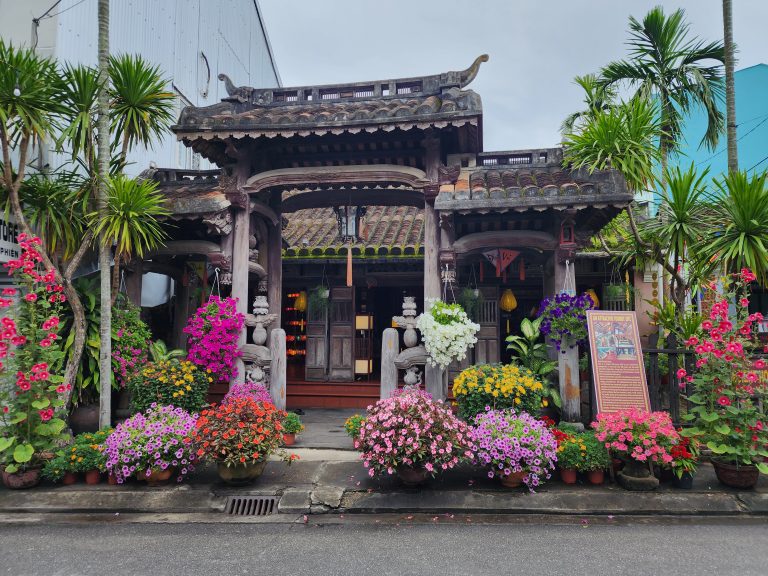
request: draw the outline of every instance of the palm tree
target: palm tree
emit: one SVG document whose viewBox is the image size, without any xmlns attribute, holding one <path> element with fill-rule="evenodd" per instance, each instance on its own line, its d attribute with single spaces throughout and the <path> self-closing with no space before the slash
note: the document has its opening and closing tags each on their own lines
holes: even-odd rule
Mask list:
<svg viewBox="0 0 768 576">
<path fill-rule="evenodd" d="M 750 267 L 764 286 L 768 275 L 768 189 L 766 185 L 767 173 L 749 175 L 744 171 L 734 171 L 715 183 L 718 189 L 714 207 L 717 220 L 721 225 L 717 235 L 702 247 L 703 254 L 729 272 L 736 271 L 743 267 Z"/>
<path fill-rule="evenodd" d="M 726 108 L 727 116 L 727 141 L 728 167 L 729 173 L 738 171 L 737 136 L 737 128 L 735 106 L 735 81 L 734 77 L 735 57 L 735 46 L 733 40 L 732 7 L 732 0 L 723 0 L 723 8 L 725 71 Z"/>
<path fill-rule="evenodd" d="M 630 59 L 613 62 L 604 67 L 600 73 L 606 85 L 625 84 L 634 89 L 643 97 L 659 99 L 662 132 L 659 141 L 662 175 L 666 173 L 668 153 L 677 148 L 681 135 L 683 117 L 695 106 L 700 105 L 706 110 L 708 118 L 707 128 L 701 144 L 714 149 L 724 126 L 724 119 L 716 104 L 723 91 L 721 64 L 724 59 L 724 48 L 721 42 L 706 43 L 696 38 L 689 38 L 689 26 L 685 20 L 685 11 L 680 8 L 667 17 L 662 6 L 654 7 L 640 22 L 633 17 L 629 18 L 630 38 Z"/>
<path fill-rule="evenodd" d="M 106 218 L 108 207 L 108 181 L 110 158 L 110 140 L 109 95 L 107 88 L 109 73 L 109 0 L 98 0 L 98 68 L 99 76 L 97 90 L 97 121 L 96 126 L 98 134 L 97 159 L 97 205 L 99 218 Z M 99 356 L 100 396 L 99 427 L 103 428 L 111 425 L 111 384 L 112 380 L 110 270 L 111 248 L 106 241 L 106 235 L 102 234 L 99 250 L 101 314 L 100 321 L 100 352 Z"/>
<path fill-rule="evenodd" d="M 616 90 L 613 86 L 607 85 L 603 82 L 594 74 L 590 74 L 582 76 L 576 76 L 573 81 L 580 86 L 584 92 L 584 103 L 586 106 L 585 110 L 572 113 L 562 122 L 560 130 L 563 135 L 573 133 L 577 125 L 593 117 L 599 112 L 607 111 L 613 105 L 617 95 Z"/>
<path fill-rule="evenodd" d="M 108 179 L 108 201 L 106 213 L 94 212 L 88 215 L 89 225 L 104 243 L 109 247 L 115 247 L 112 283 L 111 305 L 118 295 L 119 279 L 120 265 L 129 261 L 135 255 L 143 258 L 145 251 L 159 247 L 167 236 L 159 220 L 171 213 L 164 207 L 165 198 L 157 189 L 157 183 L 150 180 L 140 180 L 119 176 Z"/>
</svg>

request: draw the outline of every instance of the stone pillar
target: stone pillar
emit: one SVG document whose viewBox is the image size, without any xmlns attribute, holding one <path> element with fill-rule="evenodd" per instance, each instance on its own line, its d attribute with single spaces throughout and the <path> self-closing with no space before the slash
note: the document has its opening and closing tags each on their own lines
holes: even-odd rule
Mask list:
<svg viewBox="0 0 768 576">
<path fill-rule="evenodd" d="M 384 399 L 388 398 L 394 393 L 397 388 L 398 376 L 398 371 L 395 365 L 395 359 L 399 352 L 399 336 L 398 331 L 394 328 L 388 328 L 383 331 L 381 361 L 381 371 L 380 398 Z"/>
<path fill-rule="evenodd" d="M 578 361 L 578 346 L 564 348 L 558 355 L 558 370 L 560 391 L 562 402 L 562 420 L 576 423 L 581 421 L 581 403 Z M 564 287 L 568 287 L 566 292 L 575 295 L 575 270 L 574 261 L 567 252 L 558 250 L 554 257 L 555 275 L 555 293 L 563 292 Z"/>
<path fill-rule="evenodd" d="M 174 291 L 175 295 L 174 308 L 174 323 L 172 333 L 172 341 L 169 347 L 186 350 L 186 346 L 187 338 L 183 331 L 189 316 L 189 287 L 184 285 L 180 279 L 183 275 L 179 275 L 179 279 L 174 281 Z"/>
<path fill-rule="evenodd" d="M 440 163 L 440 139 L 430 135 L 423 142 L 425 149 L 425 176 L 435 184 L 425 189 L 424 228 L 424 285 L 425 313 L 427 309 L 426 298 L 441 298 L 441 288 L 439 262 L 440 234 L 437 213 L 434 207 L 434 200 L 437 193 L 438 171 Z M 427 364 L 425 368 L 425 389 L 436 399 L 444 399 L 442 369 Z"/>
<path fill-rule="evenodd" d="M 248 240 L 250 232 L 250 218 L 247 210 L 237 210 L 234 217 L 232 268 L 232 289 L 231 294 L 233 298 L 237 299 L 237 312 L 244 314 L 248 313 L 248 261 L 249 249 Z M 237 375 L 234 383 L 242 383 L 244 379 L 244 363 L 238 358 L 237 363 Z M 238 347 L 242 347 L 246 342 L 246 330 L 242 329 L 238 339 Z"/>
<path fill-rule="evenodd" d="M 286 370 L 286 332 L 281 328 L 275 328 L 271 331 L 270 338 L 271 367 L 270 374 L 270 394 L 276 407 L 282 410 L 286 409 L 286 385 L 287 381 Z"/>
</svg>

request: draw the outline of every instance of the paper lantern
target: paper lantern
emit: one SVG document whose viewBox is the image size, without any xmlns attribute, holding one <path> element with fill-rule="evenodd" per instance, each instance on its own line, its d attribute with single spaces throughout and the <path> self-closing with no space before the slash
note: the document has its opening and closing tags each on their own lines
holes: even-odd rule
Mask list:
<svg viewBox="0 0 768 576">
<path fill-rule="evenodd" d="M 305 291 L 300 291 L 294 303 L 294 307 L 296 311 L 302 312 L 306 311 L 307 307 L 307 296 Z"/>
<path fill-rule="evenodd" d="M 511 289 L 506 289 L 502 294 L 499 305 L 502 310 L 506 312 L 511 312 L 517 308 L 517 301 L 515 296 Z"/>
<path fill-rule="evenodd" d="M 594 304 L 594 307 L 598 309 L 600 302 L 595 290 L 590 288 L 586 292 L 586 294 L 590 297 Z"/>
</svg>

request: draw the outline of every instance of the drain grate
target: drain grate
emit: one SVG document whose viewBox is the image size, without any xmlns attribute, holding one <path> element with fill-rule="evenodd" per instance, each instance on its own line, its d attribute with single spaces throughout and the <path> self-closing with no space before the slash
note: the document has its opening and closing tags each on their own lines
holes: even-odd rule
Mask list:
<svg viewBox="0 0 768 576">
<path fill-rule="evenodd" d="M 231 496 L 227 498 L 225 505 L 225 511 L 227 514 L 243 516 L 262 516 L 271 515 L 277 513 L 277 496 L 239 496 L 235 497 Z"/>
</svg>

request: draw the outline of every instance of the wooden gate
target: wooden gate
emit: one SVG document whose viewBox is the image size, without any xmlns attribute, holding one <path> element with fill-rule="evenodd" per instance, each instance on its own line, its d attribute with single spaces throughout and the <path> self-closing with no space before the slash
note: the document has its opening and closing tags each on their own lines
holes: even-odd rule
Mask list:
<svg viewBox="0 0 768 576">
<path fill-rule="evenodd" d="M 498 363 L 500 359 L 499 324 L 499 300 L 497 287 L 481 287 L 482 298 L 480 303 L 477 321 L 481 328 L 477 335 L 478 341 L 475 345 L 474 354 L 474 364 Z"/>
<path fill-rule="evenodd" d="M 330 316 L 330 346 L 328 378 L 332 381 L 354 381 L 354 322 L 355 318 L 354 295 L 354 287 L 333 287 L 331 291 Z"/>
<path fill-rule="evenodd" d="M 307 314 L 305 367 L 305 378 L 309 381 L 325 381 L 328 377 L 328 316 L 329 306 L 310 305 Z"/>
</svg>

